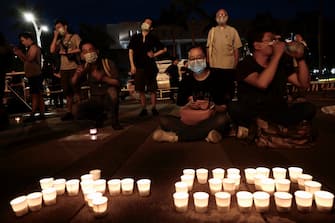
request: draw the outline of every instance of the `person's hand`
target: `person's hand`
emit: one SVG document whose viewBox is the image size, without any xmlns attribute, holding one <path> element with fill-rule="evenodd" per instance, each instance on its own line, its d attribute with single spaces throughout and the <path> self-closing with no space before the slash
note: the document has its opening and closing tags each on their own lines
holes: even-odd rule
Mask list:
<svg viewBox="0 0 335 223">
<path fill-rule="evenodd" d="M 148 53 L 147 51 L 147 56 L 150 58 L 154 58 L 155 56 L 154 57 L 154 52 L 153 51 L 149 51 Z"/>
<path fill-rule="evenodd" d="M 21 51 L 22 50 L 17 47 L 13 47 L 13 53 L 18 56 L 23 55 L 23 52 Z"/>
<path fill-rule="evenodd" d="M 136 67 L 135 66 L 131 66 L 130 71 L 131 75 L 137 74 L 136 73 Z"/>
<path fill-rule="evenodd" d="M 59 31 L 58 30 L 54 30 L 54 38 L 58 38 L 59 34 Z"/>
<path fill-rule="evenodd" d="M 274 56 L 278 56 L 281 57 L 285 50 L 286 45 L 285 44 L 284 42 L 280 41 L 274 41 L 272 47 L 273 45 L 273 54 Z"/>
</svg>

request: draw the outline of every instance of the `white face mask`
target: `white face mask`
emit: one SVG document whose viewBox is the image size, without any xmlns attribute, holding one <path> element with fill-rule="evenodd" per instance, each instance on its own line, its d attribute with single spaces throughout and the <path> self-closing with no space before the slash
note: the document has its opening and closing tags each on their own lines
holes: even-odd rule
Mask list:
<svg viewBox="0 0 335 223">
<path fill-rule="evenodd" d="M 93 63 L 97 60 L 98 56 L 96 52 L 91 52 L 84 54 L 84 58 L 87 63 Z"/>
<path fill-rule="evenodd" d="M 62 27 L 58 29 L 59 34 L 62 36 L 66 35 L 65 34 L 65 29 Z"/>
<path fill-rule="evenodd" d="M 216 17 L 216 21 L 218 24 L 219 25 L 225 25 L 227 22 L 228 18 L 227 14 L 226 16 L 220 16 Z"/>
<path fill-rule="evenodd" d="M 150 27 L 151 29 L 150 25 L 144 22 L 144 23 L 141 24 L 141 30 L 146 31 L 150 31 Z"/>
<path fill-rule="evenodd" d="M 207 65 L 206 63 L 206 59 L 195 59 L 197 60 L 189 61 L 188 64 L 188 68 L 194 72 L 196 74 L 201 74 L 205 69 Z"/>
</svg>

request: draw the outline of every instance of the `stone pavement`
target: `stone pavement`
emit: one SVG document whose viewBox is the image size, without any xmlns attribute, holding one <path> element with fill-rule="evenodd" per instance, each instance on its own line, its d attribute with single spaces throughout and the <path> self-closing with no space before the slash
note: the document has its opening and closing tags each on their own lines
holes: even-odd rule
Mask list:
<svg viewBox="0 0 335 223">
<path fill-rule="evenodd" d="M 314 148 L 306 150 L 279 150 L 259 148 L 244 143 L 234 138 L 224 138 L 220 144 L 209 144 L 204 141 L 184 143 L 158 143 L 153 141 L 151 137 L 152 132 L 158 125 L 158 119 L 150 116 L 140 119 L 136 117 L 141 108 L 136 104 L 121 104 L 121 119 L 125 129 L 121 131 L 114 131 L 109 125 L 99 130 L 98 139 L 93 142 L 89 137 L 88 130 L 91 124 L 86 122 L 60 122 L 58 117 L 51 117 L 43 122 L 11 129 L 0 133 L 0 169 L 3 181 L 0 209 L 0 222 L 127 222 L 335 222 L 335 215 L 334 210 L 329 213 L 322 213 L 317 211 L 314 204 L 312 211 L 308 213 L 298 212 L 294 203 L 291 211 L 287 213 L 278 213 L 275 209 L 272 197 L 270 211 L 262 214 L 257 213 L 254 208 L 249 212 L 244 213 L 239 211 L 236 201 L 236 197 L 232 196 L 231 211 L 223 213 L 216 210 L 214 197 L 210 195 L 209 208 L 206 213 L 198 213 L 194 211 L 193 198 L 189 199 L 189 210 L 185 213 L 179 213 L 174 210 L 172 195 L 174 191 L 174 184 L 182 174 L 182 169 L 203 167 L 210 170 L 216 167 L 228 168 L 235 167 L 241 170 L 247 167 L 256 167 L 260 166 L 271 167 L 279 166 L 283 167 L 298 166 L 322 183 L 322 189 L 335 193 L 335 166 L 334 157 L 335 116 L 323 114 L 320 110 L 321 106 L 335 104 L 335 98 L 333 94 L 321 95 L 308 95 L 308 98 L 318 106 L 318 113 L 314 123 L 317 127 L 319 134 Z M 106 179 L 132 177 L 136 180 L 143 178 L 148 178 L 152 180 L 152 189 L 149 197 L 139 197 L 137 190 L 131 195 L 110 196 L 107 189 L 106 195 L 109 199 L 107 215 L 102 218 L 95 218 L 92 212 L 85 203 L 82 196 L 71 197 L 65 194 L 57 197 L 57 204 L 50 206 L 43 206 L 39 212 L 29 212 L 26 216 L 16 217 L 11 210 L 9 201 L 18 196 L 40 190 L 39 179 L 46 177 L 63 178 L 67 179 L 78 178 L 92 169 L 102 169 L 102 178 Z M 177 110 L 173 104 L 159 104 L 160 114 L 167 114 Z M 242 174 L 240 190 L 256 191 L 254 186 L 246 183 Z M 208 185 L 202 185 L 195 183 L 191 194 L 196 191 L 209 191 Z M 296 189 L 297 185 L 292 185 L 292 190 Z"/>
</svg>

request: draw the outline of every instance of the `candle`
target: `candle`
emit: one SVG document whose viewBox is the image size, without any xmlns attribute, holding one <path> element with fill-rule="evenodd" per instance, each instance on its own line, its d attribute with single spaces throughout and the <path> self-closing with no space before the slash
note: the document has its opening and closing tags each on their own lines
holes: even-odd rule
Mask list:
<svg viewBox="0 0 335 223">
<path fill-rule="evenodd" d="M 88 181 L 86 180 L 90 181 L 93 180 L 93 175 L 91 174 L 85 174 L 81 176 L 81 181 L 83 182 L 84 181 Z"/>
<path fill-rule="evenodd" d="M 258 192 L 253 193 L 253 198 L 255 205 L 256 211 L 259 212 L 265 212 L 269 210 L 270 200 L 270 194 L 266 192 L 260 191 L 256 191 Z"/>
<path fill-rule="evenodd" d="M 57 192 L 55 188 L 48 188 L 43 190 L 42 189 L 43 200 L 45 205 L 47 205 L 47 206 L 56 204 Z"/>
<path fill-rule="evenodd" d="M 240 175 L 240 170 L 236 168 L 228 168 L 227 171 L 227 175 Z"/>
<path fill-rule="evenodd" d="M 262 174 L 258 174 L 256 173 L 255 177 L 254 175 L 254 179 L 255 189 L 258 190 L 262 190 L 261 185 L 261 180 L 267 178 Z"/>
<path fill-rule="evenodd" d="M 305 191 L 307 191 L 313 194 L 315 193 L 313 192 L 319 191 L 321 190 L 322 184 L 316 181 L 305 181 L 304 183 L 305 187 Z"/>
<path fill-rule="evenodd" d="M 183 175 L 189 175 L 193 176 L 194 179 L 195 175 L 195 170 L 193 169 L 187 168 L 189 169 L 183 169 Z"/>
<path fill-rule="evenodd" d="M 97 179 L 99 180 L 95 180 L 93 183 L 93 185 L 94 189 L 98 192 L 101 192 L 103 194 L 105 193 L 106 187 L 106 180 L 104 179 Z"/>
<path fill-rule="evenodd" d="M 290 188 L 291 181 L 287 179 L 276 179 L 275 182 L 276 191 L 281 192 L 289 192 Z"/>
<path fill-rule="evenodd" d="M 108 202 L 108 198 L 103 196 L 99 197 L 96 197 L 92 200 L 93 208 L 94 215 L 97 217 L 101 217 L 106 215 L 107 214 Z"/>
<path fill-rule="evenodd" d="M 331 211 L 333 207 L 334 195 L 334 194 L 327 191 L 316 191 L 315 193 L 314 191 L 316 206 L 317 206 L 317 210 L 322 212 L 326 212 Z"/>
<path fill-rule="evenodd" d="M 130 178 L 125 178 L 121 180 L 121 186 L 122 194 L 127 195 L 131 195 L 133 193 L 134 183 L 134 179 Z"/>
<path fill-rule="evenodd" d="M 93 188 L 92 188 L 82 191 L 84 196 L 84 199 L 87 203 L 88 201 L 88 195 L 91 194 L 98 192 Z"/>
<path fill-rule="evenodd" d="M 96 135 L 97 133 L 97 129 L 96 128 L 92 128 L 89 130 L 89 134 L 92 135 Z"/>
<path fill-rule="evenodd" d="M 236 192 L 239 188 L 240 184 L 240 180 L 241 176 L 238 174 L 228 174 L 227 178 L 229 179 L 233 179 L 235 183 L 235 190 Z"/>
<path fill-rule="evenodd" d="M 229 193 L 231 194 L 235 194 L 235 189 L 236 187 L 235 180 L 230 178 L 225 178 L 221 181 L 223 182 L 223 187 L 224 191 Z"/>
<path fill-rule="evenodd" d="M 115 196 L 115 195 L 119 195 L 121 191 L 121 180 L 119 179 L 112 179 L 108 181 L 108 187 L 110 195 Z"/>
<path fill-rule="evenodd" d="M 94 189 L 94 181 L 92 180 L 84 180 L 86 181 L 81 181 L 80 183 L 82 191 L 84 191 Z"/>
<path fill-rule="evenodd" d="M 298 176 L 297 183 L 298 181 L 298 186 L 300 190 L 305 190 L 305 181 L 311 181 L 313 178 L 314 177 L 308 174 L 301 174 Z"/>
<path fill-rule="evenodd" d="M 96 180 L 100 179 L 101 175 L 101 170 L 99 169 L 93 169 L 95 170 L 90 170 L 89 173 L 90 174 L 92 175 L 92 179 L 95 180 Z"/>
<path fill-rule="evenodd" d="M 188 190 L 191 191 L 193 187 L 194 179 L 195 178 L 191 175 L 183 175 L 180 177 L 182 182 L 185 182 L 188 186 Z"/>
<path fill-rule="evenodd" d="M 61 195 L 65 193 L 65 186 L 66 180 L 61 178 L 62 179 L 58 179 L 54 180 L 53 185 L 54 188 L 56 189 L 57 195 Z"/>
<path fill-rule="evenodd" d="M 270 173 L 270 169 L 265 167 L 257 167 L 256 170 L 257 173 L 255 174 L 262 175 L 266 178 L 269 178 Z"/>
<path fill-rule="evenodd" d="M 213 179 L 214 178 L 216 178 L 223 179 L 224 177 L 225 170 L 222 168 L 216 168 L 212 170 Z"/>
<path fill-rule="evenodd" d="M 222 188 L 222 180 L 218 178 L 212 178 L 208 180 L 209 184 L 210 191 L 213 196 L 216 192 L 220 192 Z"/>
<path fill-rule="evenodd" d="M 195 192 L 193 195 L 194 203 L 195 207 L 195 211 L 198 212 L 202 213 L 207 211 L 208 206 L 209 194 L 205 192 Z"/>
<path fill-rule="evenodd" d="M 51 178 L 44 178 L 40 180 L 40 186 L 42 190 L 47 189 L 53 187 L 53 184 L 54 178 L 50 177 Z"/>
<path fill-rule="evenodd" d="M 188 208 L 188 206 L 189 194 L 186 192 L 175 192 L 173 195 L 174 203 L 176 210 L 176 211 L 181 212 L 186 212 Z"/>
<path fill-rule="evenodd" d="M 278 179 L 285 179 L 286 177 L 287 170 L 284 168 L 279 167 L 276 167 L 272 168 L 273 177 L 275 180 Z"/>
<path fill-rule="evenodd" d="M 254 184 L 254 177 L 256 174 L 256 169 L 254 168 L 246 168 L 244 171 L 247 183 L 250 184 Z"/>
<path fill-rule="evenodd" d="M 20 117 L 15 117 L 15 120 L 17 124 L 19 124 L 21 119 Z"/>
<path fill-rule="evenodd" d="M 292 197 L 293 197 L 290 193 L 284 192 L 276 192 L 274 193 L 276 208 L 278 212 L 286 212 L 290 211 L 292 203 Z"/>
<path fill-rule="evenodd" d="M 290 167 L 288 168 L 289 172 L 289 175 L 291 182 L 296 183 L 297 183 L 297 181 L 298 177 L 301 173 L 302 175 L 303 169 L 299 167 Z"/>
<path fill-rule="evenodd" d="M 265 179 L 261 179 L 261 186 L 262 190 L 272 195 L 274 193 L 275 189 L 275 181 L 273 179 L 269 178 L 263 178 Z"/>
<path fill-rule="evenodd" d="M 78 195 L 79 191 L 79 180 L 77 179 L 71 179 L 66 182 L 66 189 L 69 196 L 74 196 Z"/>
<path fill-rule="evenodd" d="M 208 175 L 208 170 L 204 168 L 200 168 L 196 170 L 196 174 L 197 178 L 199 184 L 205 184 L 207 183 Z"/>
<path fill-rule="evenodd" d="M 297 207 L 298 210 L 303 212 L 307 212 L 311 211 L 312 204 L 313 198 L 313 194 L 309 192 L 305 191 L 304 191 L 299 190 L 294 193 L 295 197 L 295 199 Z"/>
<path fill-rule="evenodd" d="M 150 194 L 150 190 L 151 180 L 147 179 L 141 179 L 137 181 L 137 186 L 139 193 L 140 196 L 149 196 Z"/>
<path fill-rule="evenodd" d="M 228 212 L 230 210 L 231 198 L 231 194 L 227 192 L 217 192 L 216 194 L 215 192 L 215 197 L 216 205 L 218 210 L 224 212 Z"/>
<path fill-rule="evenodd" d="M 98 197 L 102 197 L 102 193 L 100 192 L 94 192 L 87 195 L 87 203 L 89 207 L 93 208 L 93 200 Z"/>
<path fill-rule="evenodd" d="M 12 209 L 15 213 L 16 216 L 22 216 L 28 213 L 29 209 L 28 211 L 27 197 L 25 196 L 20 196 L 10 201 L 10 206 L 11 204 Z"/>
<path fill-rule="evenodd" d="M 29 210 L 33 211 L 37 211 L 41 209 L 42 207 L 42 193 L 40 192 L 34 192 L 27 195 L 27 201 L 29 209 Z"/>
<path fill-rule="evenodd" d="M 90 139 L 93 141 L 97 140 L 97 135 L 90 135 Z"/>
<path fill-rule="evenodd" d="M 247 191 L 240 191 L 236 193 L 237 201 L 240 211 L 244 212 L 246 211 L 250 211 L 253 203 L 253 194 Z"/>
<path fill-rule="evenodd" d="M 176 182 L 175 185 L 175 191 L 178 192 L 188 192 L 188 187 L 187 183 L 180 181 L 178 182 Z"/>
</svg>

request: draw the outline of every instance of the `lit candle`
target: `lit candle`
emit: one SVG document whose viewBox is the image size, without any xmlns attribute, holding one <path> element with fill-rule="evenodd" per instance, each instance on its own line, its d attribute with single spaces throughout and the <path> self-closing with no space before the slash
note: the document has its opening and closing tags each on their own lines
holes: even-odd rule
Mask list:
<svg viewBox="0 0 335 223">
<path fill-rule="evenodd" d="M 101 175 L 101 170 L 99 169 L 96 169 L 89 171 L 89 175 L 90 173 L 92 175 L 92 179 L 95 180 L 96 180 L 100 179 Z"/>
<path fill-rule="evenodd" d="M 89 130 L 89 134 L 92 135 L 96 135 L 97 133 L 97 129 L 96 128 L 92 128 Z"/>
<path fill-rule="evenodd" d="M 93 180 L 93 175 L 91 174 L 85 174 L 81 176 L 81 180 L 82 182 L 85 181 L 89 180 Z"/>
<path fill-rule="evenodd" d="M 250 211 L 253 203 L 253 194 L 247 191 L 240 191 L 236 193 L 237 201 L 240 211 L 244 212 L 245 211 Z"/>
<path fill-rule="evenodd" d="M 235 180 L 230 178 L 225 178 L 221 181 L 223 182 L 223 187 L 224 191 L 229 193 L 231 194 L 235 194 L 235 189 L 236 187 Z"/>
<path fill-rule="evenodd" d="M 269 178 L 263 178 L 265 179 L 261 179 L 261 186 L 262 190 L 272 195 L 274 193 L 275 189 L 275 181 L 273 179 Z"/>
<path fill-rule="evenodd" d="M 175 185 L 175 191 L 178 192 L 188 192 L 188 187 L 187 183 L 180 181 L 181 182 L 176 182 Z"/>
<path fill-rule="evenodd" d="M 15 117 L 15 120 L 17 124 L 19 124 L 21 119 L 20 117 Z"/>
<path fill-rule="evenodd" d="M 216 195 L 215 196 L 216 204 L 218 210 L 224 212 L 228 212 L 230 209 L 231 198 L 231 194 L 227 192 L 218 192 L 214 194 Z"/>
<path fill-rule="evenodd" d="M 188 186 L 188 190 L 191 191 L 193 187 L 194 179 L 195 178 L 191 175 L 183 175 L 180 177 L 182 182 L 185 182 Z"/>
<path fill-rule="evenodd" d="M 108 198 L 103 196 L 99 197 L 95 197 L 92 201 L 94 214 L 96 217 L 101 217 L 106 215 L 107 214 L 108 204 Z"/>
<path fill-rule="evenodd" d="M 289 172 L 289 175 L 291 182 L 296 183 L 297 183 L 297 181 L 298 177 L 301 173 L 302 175 L 303 169 L 299 167 L 290 167 L 288 168 Z"/>
<path fill-rule="evenodd" d="M 256 174 L 256 169 L 254 168 L 246 168 L 244 171 L 247 183 L 250 184 L 254 184 L 254 177 Z"/>
<path fill-rule="evenodd" d="M 20 196 L 10 201 L 10 204 L 16 216 L 22 216 L 28 213 L 29 209 L 28 211 L 27 197 L 25 196 Z"/>
<path fill-rule="evenodd" d="M 227 177 L 229 179 L 233 179 L 235 183 L 235 191 L 239 190 L 240 182 L 240 178 L 242 177 L 238 174 L 228 174 Z"/>
<path fill-rule="evenodd" d="M 81 181 L 80 183 L 82 191 L 91 190 L 89 189 L 94 189 L 94 181 L 92 180 L 84 180 L 86 181 Z"/>
<path fill-rule="evenodd" d="M 305 181 L 304 183 L 305 187 L 305 191 L 309 192 L 313 194 L 315 193 L 313 192 L 319 191 L 321 190 L 322 184 L 316 181 Z"/>
<path fill-rule="evenodd" d="M 290 188 L 291 181 L 287 179 L 276 179 L 275 182 L 276 191 L 281 192 L 289 192 Z"/>
<path fill-rule="evenodd" d="M 186 212 L 188 208 L 188 206 L 189 194 L 186 192 L 175 192 L 173 195 L 174 203 L 176 210 L 176 211 L 181 212 Z"/>
<path fill-rule="evenodd" d="M 42 193 L 40 192 L 34 192 L 27 195 L 27 200 L 28 206 L 31 211 L 37 211 L 41 209 L 42 207 Z"/>
<path fill-rule="evenodd" d="M 57 191 L 57 195 L 61 195 L 65 193 L 65 186 L 66 180 L 64 179 L 56 179 L 55 181 L 54 179 L 53 186 L 56 190 Z"/>
<path fill-rule="evenodd" d="M 262 175 L 266 178 L 269 178 L 270 173 L 270 169 L 265 167 L 257 167 L 256 170 L 257 173 L 255 174 Z"/>
<path fill-rule="evenodd" d="M 195 211 L 198 212 L 202 213 L 207 211 L 208 206 L 209 194 L 205 192 L 195 192 L 193 195 L 194 203 L 195 207 Z"/>
<path fill-rule="evenodd" d="M 55 188 L 48 188 L 43 190 L 42 189 L 43 200 L 45 205 L 47 205 L 47 206 L 56 204 L 57 192 Z"/>
<path fill-rule="evenodd" d="M 309 192 L 305 191 L 303 191 L 299 190 L 294 193 L 295 197 L 295 199 L 297 207 L 298 210 L 303 212 L 307 212 L 311 211 L 312 204 L 313 198 L 313 194 Z"/>
<path fill-rule="evenodd" d="M 259 174 L 255 173 L 257 174 L 254 176 L 254 183 L 256 191 L 258 190 L 262 190 L 261 185 L 261 180 L 266 178 L 263 174 Z"/>
<path fill-rule="evenodd" d="M 290 193 L 284 192 L 276 192 L 274 193 L 276 208 L 278 212 L 286 212 L 290 211 L 292 203 L 292 197 L 293 197 Z"/>
<path fill-rule="evenodd" d="M 54 178 L 50 177 L 51 178 L 44 178 L 40 180 L 40 186 L 42 190 L 47 189 L 53 187 L 53 184 Z"/>
<path fill-rule="evenodd" d="M 97 140 L 97 135 L 90 135 L 90 139 L 93 141 Z"/>
<path fill-rule="evenodd" d="M 236 168 L 228 168 L 227 171 L 227 175 L 240 175 L 240 170 Z"/>
<path fill-rule="evenodd" d="M 122 194 L 127 195 L 129 195 L 133 193 L 134 181 L 134 179 L 130 178 L 126 178 L 121 180 L 121 186 Z"/>
<path fill-rule="evenodd" d="M 66 189 L 69 196 L 74 196 L 78 195 L 79 191 L 79 180 L 77 179 L 71 179 L 66 182 Z"/>
<path fill-rule="evenodd" d="M 137 181 L 137 186 L 139 193 L 140 196 L 149 196 L 150 194 L 150 190 L 151 180 L 147 179 L 141 179 Z"/>
<path fill-rule="evenodd" d="M 93 188 L 89 188 L 91 189 L 87 189 L 83 191 L 82 190 L 83 193 L 84 199 L 87 203 L 88 201 L 88 195 L 91 194 L 96 193 L 96 190 Z"/>
<path fill-rule="evenodd" d="M 197 178 L 199 184 L 205 184 L 207 183 L 208 175 L 208 170 L 204 168 L 200 168 L 196 170 L 196 174 Z"/>
<path fill-rule="evenodd" d="M 259 212 L 265 212 L 269 210 L 270 200 L 270 194 L 266 192 L 260 191 L 256 191 L 258 192 L 253 193 L 253 198 L 255 205 L 256 211 Z"/>
<path fill-rule="evenodd" d="M 189 169 L 183 169 L 183 175 L 189 175 L 193 176 L 194 179 L 195 175 L 195 170 L 193 169 L 187 168 Z"/>
<path fill-rule="evenodd" d="M 119 195 L 121 191 L 121 180 L 119 179 L 112 179 L 107 182 L 110 195 L 115 196 L 115 195 Z"/>
<path fill-rule="evenodd" d="M 98 197 L 102 197 L 102 193 L 100 192 L 94 192 L 87 195 L 87 203 L 89 207 L 93 208 L 93 200 Z"/>
<path fill-rule="evenodd" d="M 273 178 L 276 179 L 285 179 L 286 177 L 287 170 L 284 168 L 278 167 L 274 167 L 273 169 L 272 167 Z"/>
<path fill-rule="evenodd" d="M 301 174 L 298 176 L 297 183 L 298 181 L 298 186 L 300 190 L 305 190 L 305 181 L 311 181 L 313 178 L 314 177 L 308 174 Z"/>
<path fill-rule="evenodd" d="M 224 177 L 225 170 L 222 168 L 216 168 L 212 170 L 212 174 L 213 178 L 216 178 L 223 179 Z"/>
<path fill-rule="evenodd" d="M 209 184 L 210 191 L 213 196 L 216 192 L 220 192 L 222 188 L 222 180 L 218 178 L 212 178 L 208 180 Z"/>
<path fill-rule="evenodd" d="M 319 211 L 326 212 L 331 211 L 333 207 L 334 195 L 334 194 L 327 191 L 317 191 L 313 194 L 315 195 L 315 200 L 318 212 Z"/>
<path fill-rule="evenodd" d="M 104 179 L 99 179 L 97 180 L 96 180 L 93 182 L 94 188 L 97 192 L 101 192 L 103 194 L 105 193 L 106 187 L 106 180 Z"/>
</svg>

